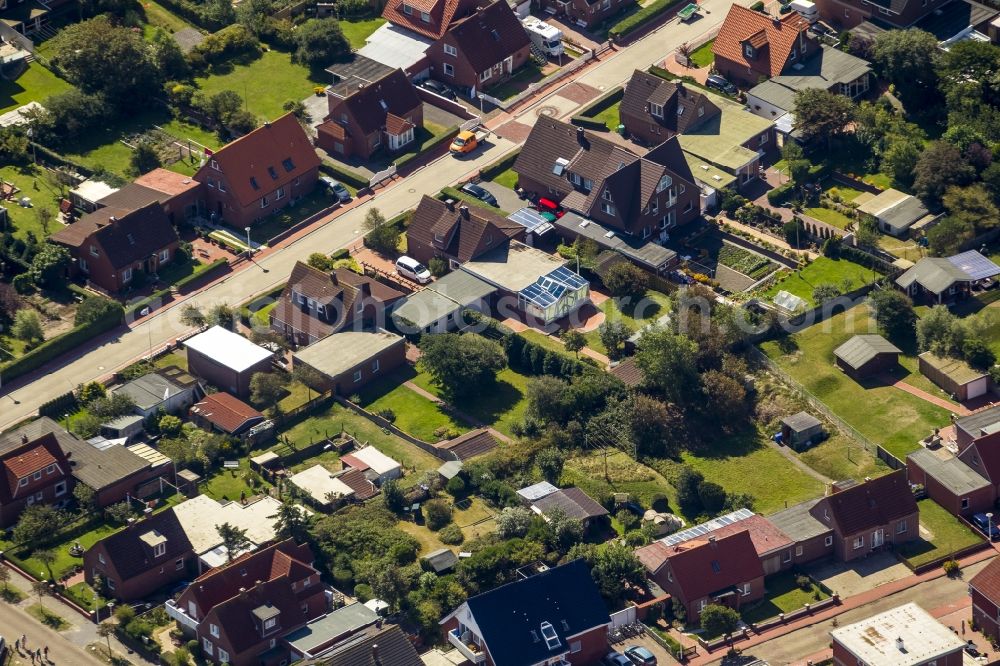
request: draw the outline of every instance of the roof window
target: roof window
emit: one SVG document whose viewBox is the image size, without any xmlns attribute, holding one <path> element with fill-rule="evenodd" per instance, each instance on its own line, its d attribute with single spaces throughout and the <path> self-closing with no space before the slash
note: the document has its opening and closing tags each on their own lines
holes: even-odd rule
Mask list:
<svg viewBox="0 0 1000 666">
<path fill-rule="evenodd" d="M 277 180 L 278 176 L 277 172 L 273 166 L 268 166 L 267 168 L 269 175 L 273 178 L 271 179 Z"/>
<path fill-rule="evenodd" d="M 250 183 L 253 189 L 259 191 L 260 187 L 255 177 L 250 177 Z"/>
<path fill-rule="evenodd" d="M 543 622 L 540 627 L 542 636 L 545 640 L 547 648 L 550 650 L 560 647 L 561 643 L 552 624 L 548 622 Z"/>
<path fill-rule="evenodd" d="M 282 161 L 283 168 L 284 168 L 286 172 L 290 172 L 294 170 L 295 166 L 291 158 L 287 158 Z"/>
<path fill-rule="evenodd" d="M 565 170 L 569 163 L 569 160 L 562 158 L 557 158 L 553 167 L 552 172 L 558 176 L 562 176 Z"/>
</svg>

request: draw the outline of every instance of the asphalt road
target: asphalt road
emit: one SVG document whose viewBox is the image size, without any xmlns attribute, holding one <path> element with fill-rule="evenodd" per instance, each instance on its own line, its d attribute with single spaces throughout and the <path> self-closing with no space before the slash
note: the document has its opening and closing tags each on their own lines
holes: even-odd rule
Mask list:
<svg viewBox="0 0 1000 666">
<path fill-rule="evenodd" d="M 27 656 L 20 656 L 13 649 L 13 642 L 24 634 L 27 638 L 27 644 L 30 649 L 49 646 L 49 664 L 60 666 L 106 666 L 106 663 L 88 653 L 59 633 L 43 625 L 18 607 L 0 602 L 0 633 L 6 640 L 12 652 L 8 666 L 18 666 L 32 663 Z M 49 600 L 49 604 L 56 604 L 56 610 L 61 614 L 67 613 L 66 609 L 59 608 L 55 601 Z"/>
<path fill-rule="evenodd" d="M 330 220 L 295 242 L 262 258 L 259 263 L 231 275 L 185 301 L 205 309 L 221 302 L 235 305 L 256 294 L 264 292 L 284 282 L 296 261 L 314 252 L 330 252 L 356 243 L 363 234 L 362 224 L 368 209 L 377 208 L 388 218 L 416 206 L 424 193 L 433 194 L 443 186 L 461 180 L 516 148 L 516 143 L 494 136 L 489 145 L 470 159 L 458 160 L 447 155 L 377 194 L 373 199 Z M 0 430 L 14 424 L 35 413 L 39 405 L 84 383 L 107 376 L 152 351 L 162 348 L 189 330 L 179 321 L 181 308 L 174 305 L 105 343 L 85 345 L 64 360 L 58 370 L 33 379 L 29 385 L 16 379 L 11 385 L 0 385 Z M 693 42 L 722 23 L 733 0 L 702 0 L 703 16 L 690 24 L 673 21 L 607 58 L 578 77 L 569 77 L 564 87 L 578 81 L 603 91 L 626 82 L 634 70 L 661 61 L 683 43 Z M 564 97 L 557 97 L 558 88 L 517 113 L 516 121 L 533 126 L 536 117 L 544 112 L 568 117 L 580 106 Z M 749 6 L 751 0 L 739 0 L 738 4 Z"/>
</svg>

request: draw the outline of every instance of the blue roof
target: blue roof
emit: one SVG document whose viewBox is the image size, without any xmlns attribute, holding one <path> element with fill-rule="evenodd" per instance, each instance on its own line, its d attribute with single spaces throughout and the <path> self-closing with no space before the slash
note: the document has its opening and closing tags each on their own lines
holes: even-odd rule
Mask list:
<svg viewBox="0 0 1000 666">
<path fill-rule="evenodd" d="M 989 278 L 1000 274 L 1000 266 L 999 266 L 976 250 L 971 250 L 948 258 L 948 261 L 968 275 L 971 280 L 979 280 Z"/>
<path fill-rule="evenodd" d="M 542 215 L 539 211 L 531 208 L 525 207 L 509 215 L 507 219 L 524 226 L 529 233 L 533 233 L 541 235 L 554 228 L 547 218 Z"/>
<path fill-rule="evenodd" d="M 569 651 L 569 637 L 610 622 L 609 613 L 586 564 L 581 558 L 519 581 L 513 582 L 467 600 L 468 607 L 480 631 L 494 663 L 506 666 L 531 666 Z"/>
</svg>

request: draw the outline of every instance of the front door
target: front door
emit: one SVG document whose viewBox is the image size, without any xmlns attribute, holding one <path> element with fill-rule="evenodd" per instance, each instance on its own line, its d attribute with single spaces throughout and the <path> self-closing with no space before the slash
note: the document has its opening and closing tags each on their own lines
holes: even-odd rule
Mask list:
<svg viewBox="0 0 1000 666">
<path fill-rule="evenodd" d="M 874 531 L 872 535 L 872 549 L 877 548 L 882 546 L 884 542 L 884 529 L 879 529 Z"/>
</svg>

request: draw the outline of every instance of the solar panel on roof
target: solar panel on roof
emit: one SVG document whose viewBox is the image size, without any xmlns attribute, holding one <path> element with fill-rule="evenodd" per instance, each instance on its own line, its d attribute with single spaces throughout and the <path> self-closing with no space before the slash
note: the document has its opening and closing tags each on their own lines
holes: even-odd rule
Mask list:
<svg viewBox="0 0 1000 666">
<path fill-rule="evenodd" d="M 525 227 L 530 233 L 538 227 L 548 222 L 538 211 L 526 207 L 514 212 L 508 216 L 508 219 Z"/>
<path fill-rule="evenodd" d="M 1000 274 L 1000 267 L 995 263 L 974 249 L 951 257 L 947 260 L 968 275 L 971 280 L 979 280 L 989 278 Z"/>
<path fill-rule="evenodd" d="M 754 512 L 744 508 L 716 518 L 695 526 L 675 533 L 659 540 L 663 544 L 667 546 L 672 546 L 692 540 L 731 524 L 739 522 L 753 516 Z"/>
</svg>

